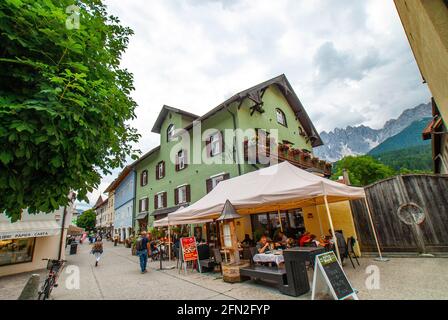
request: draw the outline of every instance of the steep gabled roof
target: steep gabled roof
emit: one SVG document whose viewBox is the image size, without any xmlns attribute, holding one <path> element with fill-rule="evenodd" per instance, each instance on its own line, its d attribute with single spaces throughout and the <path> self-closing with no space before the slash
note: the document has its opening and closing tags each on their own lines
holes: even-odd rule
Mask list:
<svg viewBox="0 0 448 320">
<path fill-rule="evenodd" d="M 151 131 L 154 133 L 160 133 L 161 127 L 163 122 L 169 111 L 171 111 L 190 118 L 193 120 L 198 118 L 200 117 L 196 115 L 180 109 L 171 107 L 166 105 L 164 105 L 161 110 Z"/>
<path fill-rule="evenodd" d="M 95 204 L 94 207 L 95 208 L 100 205 L 103 201 L 102 196 L 100 195 Z"/>
<path fill-rule="evenodd" d="M 281 73 L 281 75 L 261 83 L 248 89 L 242 91 L 236 94 L 202 116 L 200 117 L 191 113 L 179 109 L 164 105 L 151 131 L 155 133 L 160 133 L 161 126 L 169 111 L 184 115 L 191 118 L 196 121 L 202 121 L 210 117 L 228 106 L 234 102 L 241 102 L 245 99 L 248 98 L 254 101 L 261 98 L 262 92 L 268 87 L 272 85 L 277 85 L 284 95 L 291 106 L 298 119 L 309 137 L 313 147 L 324 145 L 318 133 L 299 99 L 285 75 Z M 160 149 L 159 145 L 142 156 L 131 165 L 133 167 Z M 193 122 L 183 129 L 190 130 L 193 126 Z"/>
<path fill-rule="evenodd" d="M 100 195 L 94 207 L 93 206 L 93 210 L 95 210 L 108 202 L 108 198 L 107 198 L 104 200 L 103 200 L 101 195 Z"/>
<path fill-rule="evenodd" d="M 202 121 L 215 114 L 235 102 L 241 102 L 245 99 L 248 98 L 254 101 L 260 100 L 264 90 L 271 85 L 277 85 L 284 95 L 310 139 L 313 147 L 324 145 L 318 133 L 310 119 L 298 97 L 284 74 L 281 75 L 276 77 L 245 90 L 242 91 L 236 94 L 219 105 L 201 117 L 197 118 L 196 121 Z M 194 124 L 190 124 L 184 129 L 188 130 L 192 128 Z"/>
</svg>

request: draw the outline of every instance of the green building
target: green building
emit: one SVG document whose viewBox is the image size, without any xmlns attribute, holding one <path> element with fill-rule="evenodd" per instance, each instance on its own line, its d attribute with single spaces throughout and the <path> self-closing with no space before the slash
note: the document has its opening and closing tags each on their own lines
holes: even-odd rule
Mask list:
<svg viewBox="0 0 448 320">
<path fill-rule="evenodd" d="M 255 140 L 255 145 L 259 145 L 261 141 L 271 141 L 262 145 L 269 145 L 271 151 L 273 145 L 280 146 L 278 155 L 272 153 L 276 160 L 281 161 L 287 160 L 300 167 L 325 175 L 330 175 L 331 165 L 312 157 L 312 149 L 323 143 L 285 75 L 281 75 L 236 94 L 204 115 L 199 116 L 168 106 L 163 107 L 151 131 L 160 134 L 160 145 L 145 154 L 133 164 L 136 175 L 136 192 L 134 212 L 136 230 L 149 228 L 155 219 L 159 219 L 183 206 L 189 205 L 202 197 L 221 181 L 256 170 L 269 164 L 248 160 L 248 153 Z M 241 229 L 250 229 L 253 222 L 249 216 Z M 208 237 L 213 231 L 203 227 Z M 177 129 L 184 129 L 182 134 Z"/>
</svg>

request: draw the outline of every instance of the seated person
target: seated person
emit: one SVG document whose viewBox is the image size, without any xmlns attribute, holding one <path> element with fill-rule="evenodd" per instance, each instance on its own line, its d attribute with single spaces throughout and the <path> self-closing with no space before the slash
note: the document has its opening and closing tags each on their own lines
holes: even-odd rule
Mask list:
<svg viewBox="0 0 448 320">
<path fill-rule="evenodd" d="M 268 253 L 270 250 L 269 246 L 270 244 L 267 239 L 267 237 L 263 235 L 260 239 L 256 246 L 257 252 L 261 254 L 262 253 Z"/>
<path fill-rule="evenodd" d="M 245 234 L 245 237 L 243 241 L 242 240 L 242 245 L 245 246 L 253 246 L 254 242 L 252 239 L 251 240 L 249 234 Z"/>
<path fill-rule="evenodd" d="M 313 234 L 311 235 L 310 236 L 310 240 L 311 246 L 315 247 L 319 247 L 321 244 L 317 239 L 317 237 Z"/>
<path fill-rule="evenodd" d="M 288 238 L 286 236 L 282 231 L 279 231 L 276 238 L 277 242 L 276 241 L 275 246 L 280 248 L 284 248 L 286 247 Z"/>
<path fill-rule="evenodd" d="M 310 238 L 311 234 L 308 232 L 307 231 L 304 235 L 303 234 L 299 240 L 299 246 L 303 247 L 308 243 L 311 241 L 311 236 Z"/>
<path fill-rule="evenodd" d="M 296 246 L 296 241 L 292 238 L 288 238 L 286 242 L 286 248 L 292 248 Z"/>
</svg>

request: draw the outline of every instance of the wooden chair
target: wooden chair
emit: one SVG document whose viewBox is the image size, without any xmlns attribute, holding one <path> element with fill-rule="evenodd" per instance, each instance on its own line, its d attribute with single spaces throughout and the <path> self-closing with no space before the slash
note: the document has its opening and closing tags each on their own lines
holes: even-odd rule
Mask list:
<svg viewBox="0 0 448 320">
<path fill-rule="evenodd" d="M 354 246 L 356 243 L 356 239 L 352 236 L 347 239 L 347 244 L 346 242 L 347 247 L 347 251 L 346 254 L 350 261 L 354 269 L 355 268 L 356 268 L 353 262 L 352 257 L 355 259 L 359 267 L 360 265 L 358 259 L 358 257 L 355 252 L 354 250 Z"/>
<path fill-rule="evenodd" d="M 256 247 L 249 247 L 250 256 L 249 261 L 250 259 L 250 264 L 253 265 L 256 263 L 254 261 L 253 258 L 257 253 L 257 251 Z"/>
</svg>

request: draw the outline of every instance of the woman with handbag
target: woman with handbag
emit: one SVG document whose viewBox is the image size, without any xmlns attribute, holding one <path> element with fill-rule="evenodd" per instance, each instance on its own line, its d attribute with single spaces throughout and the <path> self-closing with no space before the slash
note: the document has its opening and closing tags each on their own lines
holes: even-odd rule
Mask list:
<svg viewBox="0 0 448 320">
<path fill-rule="evenodd" d="M 103 253 L 103 246 L 102 239 L 99 237 L 98 237 L 93 245 L 92 251 L 91 252 L 95 257 L 96 261 L 95 263 L 95 267 L 97 267 Z"/>
</svg>

